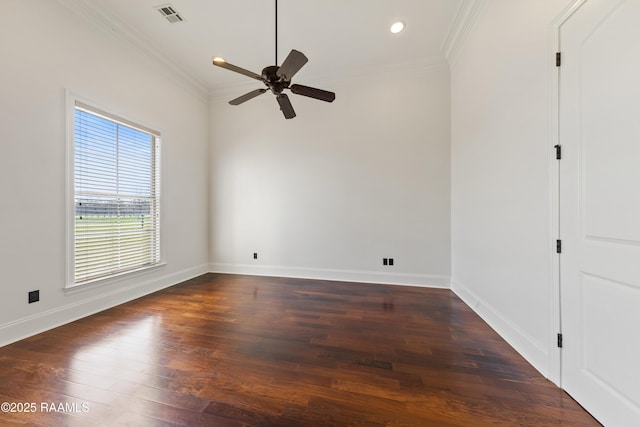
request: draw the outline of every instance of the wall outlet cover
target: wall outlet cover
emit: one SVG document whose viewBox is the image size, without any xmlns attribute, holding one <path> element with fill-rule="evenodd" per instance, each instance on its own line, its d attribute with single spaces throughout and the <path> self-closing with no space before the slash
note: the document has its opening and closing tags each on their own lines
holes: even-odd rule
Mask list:
<svg viewBox="0 0 640 427">
<path fill-rule="evenodd" d="M 38 302 L 40 298 L 39 297 L 39 290 L 34 290 L 36 291 L 30 291 L 28 294 L 28 300 L 29 304 L 36 302 Z"/>
</svg>

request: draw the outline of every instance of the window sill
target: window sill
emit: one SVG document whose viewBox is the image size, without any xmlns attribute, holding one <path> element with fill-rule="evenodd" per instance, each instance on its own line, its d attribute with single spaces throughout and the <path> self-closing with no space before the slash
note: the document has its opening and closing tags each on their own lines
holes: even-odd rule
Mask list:
<svg viewBox="0 0 640 427">
<path fill-rule="evenodd" d="M 71 295 L 85 291 L 105 287 L 122 283 L 126 280 L 130 280 L 139 277 L 141 277 L 152 272 L 165 268 L 167 264 L 165 261 L 152 266 L 144 267 L 134 270 L 121 273 L 111 276 L 97 279 L 79 284 L 68 284 L 64 289 L 65 295 Z"/>
</svg>

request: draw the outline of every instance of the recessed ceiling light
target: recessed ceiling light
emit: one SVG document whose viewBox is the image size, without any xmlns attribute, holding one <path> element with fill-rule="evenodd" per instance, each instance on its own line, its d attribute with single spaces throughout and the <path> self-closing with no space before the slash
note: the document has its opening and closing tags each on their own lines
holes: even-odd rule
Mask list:
<svg viewBox="0 0 640 427">
<path fill-rule="evenodd" d="M 390 27 L 390 31 L 395 34 L 399 33 L 404 30 L 405 26 L 404 22 L 400 21 L 397 22 L 396 22 Z"/>
</svg>

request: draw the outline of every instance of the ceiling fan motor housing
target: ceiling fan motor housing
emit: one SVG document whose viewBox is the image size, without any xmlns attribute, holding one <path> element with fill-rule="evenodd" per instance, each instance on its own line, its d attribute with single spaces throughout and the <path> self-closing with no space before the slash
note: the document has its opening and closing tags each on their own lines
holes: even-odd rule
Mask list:
<svg viewBox="0 0 640 427">
<path fill-rule="evenodd" d="M 262 76 L 266 84 L 271 90 L 275 94 L 280 94 L 284 89 L 289 87 L 290 82 L 286 81 L 283 77 L 277 75 L 277 72 L 280 67 L 276 66 L 267 66 L 262 71 Z"/>
</svg>

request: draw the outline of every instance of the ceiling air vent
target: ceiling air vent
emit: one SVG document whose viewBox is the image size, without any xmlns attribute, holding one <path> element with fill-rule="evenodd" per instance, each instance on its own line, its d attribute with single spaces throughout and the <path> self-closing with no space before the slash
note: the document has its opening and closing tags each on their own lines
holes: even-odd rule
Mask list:
<svg viewBox="0 0 640 427">
<path fill-rule="evenodd" d="M 155 9 L 159 11 L 170 23 L 175 23 L 184 21 L 184 20 L 171 4 L 165 4 L 167 5 L 157 6 Z"/>
</svg>

